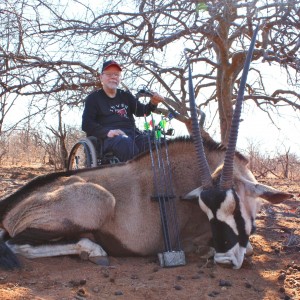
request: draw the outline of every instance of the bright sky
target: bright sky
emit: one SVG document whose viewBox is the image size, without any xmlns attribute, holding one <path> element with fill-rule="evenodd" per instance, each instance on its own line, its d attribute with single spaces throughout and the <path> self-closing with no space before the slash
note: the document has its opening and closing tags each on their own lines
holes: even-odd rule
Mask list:
<svg viewBox="0 0 300 300">
<path fill-rule="evenodd" d="M 276 127 L 272 122 L 264 113 L 252 104 L 249 113 L 245 117 L 243 122 L 241 122 L 240 127 L 238 145 L 239 149 L 246 149 L 251 141 L 252 145 L 257 145 L 261 153 L 269 154 L 271 156 L 275 156 L 279 153 L 286 153 L 290 148 L 290 153 L 294 153 L 300 156 L 300 140 L 298 139 L 300 128 L 299 119 L 295 118 L 295 113 L 290 109 L 286 109 L 284 114 L 282 113 L 280 117 L 276 116 L 272 116 Z"/>
<path fill-rule="evenodd" d="M 283 102 L 280 102 L 281 107 L 277 112 L 273 108 L 273 113 L 268 107 L 268 112 L 273 120 L 268 117 L 267 113 L 258 108 L 252 101 L 247 101 L 244 106 L 243 121 L 240 126 L 241 134 L 238 138 L 243 137 L 239 142 L 239 146 L 245 148 L 249 144 L 248 140 L 255 144 L 260 145 L 259 149 L 268 153 L 272 156 L 279 153 L 286 153 L 290 148 L 290 152 L 300 156 L 300 142 L 298 138 L 300 129 L 300 114 L 295 112 L 290 106 L 282 106 Z M 278 67 L 260 63 L 266 89 L 271 93 L 277 89 L 290 90 L 297 88 L 288 85 L 285 73 Z M 250 77 L 249 82 L 252 81 Z"/>
</svg>

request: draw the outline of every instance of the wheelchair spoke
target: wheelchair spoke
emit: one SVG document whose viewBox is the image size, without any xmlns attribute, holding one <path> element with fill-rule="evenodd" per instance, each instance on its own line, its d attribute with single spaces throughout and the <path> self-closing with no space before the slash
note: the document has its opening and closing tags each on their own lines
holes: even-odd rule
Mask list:
<svg viewBox="0 0 300 300">
<path fill-rule="evenodd" d="M 83 142 L 77 142 L 79 143 L 75 144 L 70 153 L 68 167 L 69 170 L 73 170 L 85 168 L 90 168 L 91 166 L 91 155 L 89 149 L 85 143 Z"/>
</svg>

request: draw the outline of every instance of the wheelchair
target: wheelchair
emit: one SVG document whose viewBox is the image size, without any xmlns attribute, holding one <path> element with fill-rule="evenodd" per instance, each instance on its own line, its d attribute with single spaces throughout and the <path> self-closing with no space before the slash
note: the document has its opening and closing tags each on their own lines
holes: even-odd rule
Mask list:
<svg viewBox="0 0 300 300">
<path fill-rule="evenodd" d="M 115 164 L 120 162 L 118 158 L 111 152 L 105 153 L 103 151 L 103 142 L 98 140 L 95 136 L 90 136 L 84 137 L 79 140 L 72 148 L 69 155 L 67 170 L 76 170 L 86 168 L 94 168 L 101 165 L 111 164 Z"/>
</svg>

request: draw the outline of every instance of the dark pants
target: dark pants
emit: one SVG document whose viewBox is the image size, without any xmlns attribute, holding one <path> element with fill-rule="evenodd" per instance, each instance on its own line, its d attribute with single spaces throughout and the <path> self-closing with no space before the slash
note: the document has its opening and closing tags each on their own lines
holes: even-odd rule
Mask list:
<svg viewBox="0 0 300 300">
<path fill-rule="evenodd" d="M 105 138 L 103 142 L 103 149 L 104 153 L 112 151 L 117 158 L 122 162 L 129 160 L 140 153 L 145 151 L 149 149 L 148 137 L 147 133 L 137 132 L 134 134 L 129 134 L 126 136 L 121 135 L 111 138 Z"/>
</svg>

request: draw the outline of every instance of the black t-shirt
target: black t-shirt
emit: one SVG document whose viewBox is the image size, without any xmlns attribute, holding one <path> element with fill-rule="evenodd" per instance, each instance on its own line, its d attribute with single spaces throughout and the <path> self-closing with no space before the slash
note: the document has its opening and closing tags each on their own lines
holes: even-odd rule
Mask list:
<svg viewBox="0 0 300 300">
<path fill-rule="evenodd" d="M 124 131 L 128 134 L 134 131 L 135 127 L 134 115 L 138 117 L 147 116 L 153 111 L 155 110 L 156 106 L 150 103 L 146 104 L 146 105 L 139 102 L 131 93 L 118 89 L 115 97 L 110 99 L 102 89 L 101 89 L 89 94 L 85 101 L 85 106 L 82 117 L 82 130 L 86 132 L 88 136 L 92 135 L 101 138 L 106 138 L 109 130 L 114 129 L 120 129 Z"/>
</svg>

